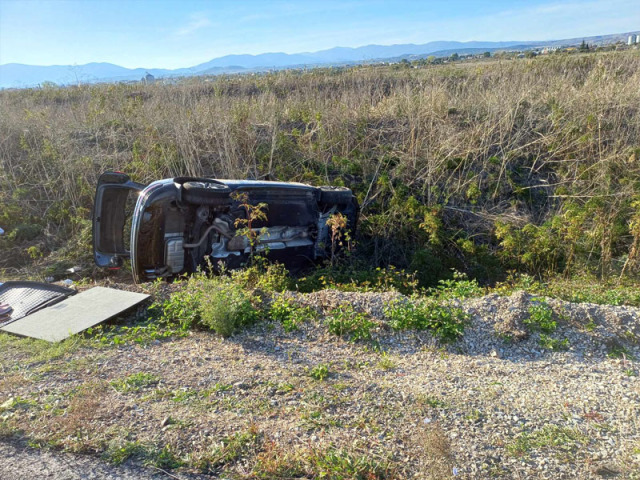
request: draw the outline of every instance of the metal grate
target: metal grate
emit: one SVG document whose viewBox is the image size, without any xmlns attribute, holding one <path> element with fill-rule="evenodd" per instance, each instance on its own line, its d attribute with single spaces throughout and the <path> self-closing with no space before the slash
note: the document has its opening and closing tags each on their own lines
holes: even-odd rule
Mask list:
<svg viewBox="0 0 640 480">
<path fill-rule="evenodd" d="M 11 281 L 0 285 L 0 304 L 5 303 L 10 305 L 13 309 L 8 318 L 4 317 L 0 322 L 0 327 L 5 326 L 38 310 L 54 304 L 76 293 L 76 291 L 67 288 L 49 284 L 36 282 L 16 281 Z"/>
</svg>

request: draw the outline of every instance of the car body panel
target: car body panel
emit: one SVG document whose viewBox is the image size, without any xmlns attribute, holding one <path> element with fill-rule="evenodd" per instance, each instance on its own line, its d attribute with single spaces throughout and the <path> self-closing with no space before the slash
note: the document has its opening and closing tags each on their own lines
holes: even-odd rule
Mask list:
<svg viewBox="0 0 640 480">
<path fill-rule="evenodd" d="M 95 263 L 100 267 L 119 268 L 122 264 L 123 259 L 129 257 L 130 253 L 126 247 L 125 231 L 126 221 L 126 207 L 130 195 L 135 195 L 145 187 L 144 185 L 133 181 L 125 174 L 117 172 L 107 172 L 100 176 L 96 190 L 93 220 L 93 243 Z"/>
</svg>

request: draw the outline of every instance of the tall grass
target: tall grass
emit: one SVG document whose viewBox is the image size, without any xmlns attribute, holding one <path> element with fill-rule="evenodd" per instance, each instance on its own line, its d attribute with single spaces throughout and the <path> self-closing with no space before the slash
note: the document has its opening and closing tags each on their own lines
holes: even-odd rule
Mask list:
<svg viewBox="0 0 640 480">
<path fill-rule="evenodd" d="M 395 264 L 417 270 L 422 283 L 433 283 L 451 266 L 491 280 L 510 267 L 537 273 L 590 271 L 604 276 L 637 274 L 640 230 L 640 59 L 637 51 L 453 64 L 412 68 L 396 66 L 280 72 L 268 74 L 185 79 L 171 83 L 82 85 L 64 88 L 48 87 L 0 92 L 0 225 L 9 232 L 1 241 L 0 267 L 18 267 L 62 248 L 72 239 L 67 255 L 89 250 L 88 221 L 98 174 L 109 169 L 125 171 L 142 182 L 175 175 L 202 175 L 223 178 L 258 178 L 268 174 L 282 180 L 346 185 L 355 190 L 363 207 L 358 249 L 371 265 Z"/>
</svg>

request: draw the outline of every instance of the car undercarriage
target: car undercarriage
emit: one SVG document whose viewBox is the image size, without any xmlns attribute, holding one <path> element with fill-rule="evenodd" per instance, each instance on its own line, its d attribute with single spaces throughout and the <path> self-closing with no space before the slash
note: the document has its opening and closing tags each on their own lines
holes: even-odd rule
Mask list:
<svg viewBox="0 0 640 480">
<path fill-rule="evenodd" d="M 96 191 L 93 222 L 94 259 L 99 267 L 119 269 L 129 257 L 135 282 L 145 282 L 160 278 L 170 278 L 212 265 L 216 268 L 237 268 L 246 264 L 253 254 L 260 253 L 293 269 L 328 257 L 331 253 L 331 231 L 327 223 L 332 216 L 339 215 L 345 219 L 344 230 L 354 234 L 358 218 L 359 206 L 350 189 L 343 187 L 316 187 L 299 183 L 246 180 L 220 180 L 208 178 L 180 177 L 156 181 L 146 186 L 132 181 L 125 173 L 107 172 L 100 177 Z"/>
</svg>

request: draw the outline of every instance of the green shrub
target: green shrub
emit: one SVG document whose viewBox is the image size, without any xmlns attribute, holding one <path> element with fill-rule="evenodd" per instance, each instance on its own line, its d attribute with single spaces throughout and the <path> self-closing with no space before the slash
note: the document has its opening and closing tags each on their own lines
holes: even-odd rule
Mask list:
<svg viewBox="0 0 640 480">
<path fill-rule="evenodd" d="M 185 288 L 174 293 L 167 299 L 163 301 L 154 303 L 150 310 L 158 316 L 160 320 L 178 324 L 184 329 L 189 328 L 200 320 L 200 306 L 203 290 L 194 287 L 194 279 L 183 283 Z"/>
<path fill-rule="evenodd" d="M 352 306 L 344 304 L 338 307 L 330 312 L 325 321 L 328 331 L 333 334 L 341 337 L 346 336 L 350 341 L 371 340 L 371 330 L 375 327 L 375 323 L 371 321 L 367 315 L 355 311 Z"/>
<path fill-rule="evenodd" d="M 277 296 L 272 302 L 270 306 L 269 313 L 270 318 L 281 323 L 285 331 L 288 332 L 294 331 L 298 329 L 300 324 L 316 317 L 316 312 L 309 307 L 302 307 L 296 304 L 292 298 L 283 296 Z"/>
<path fill-rule="evenodd" d="M 565 338 L 565 339 L 561 340 L 552 338 L 544 334 L 540 334 L 539 343 L 540 346 L 545 349 L 555 351 L 565 351 L 569 349 L 569 340 Z"/>
<path fill-rule="evenodd" d="M 390 326 L 396 330 L 405 330 L 409 329 L 420 330 L 430 330 L 436 337 L 445 342 L 454 341 L 462 335 L 468 316 L 461 308 L 445 304 L 440 304 L 430 300 L 417 298 L 412 300 L 391 302 L 384 311 L 389 321 Z"/>
<path fill-rule="evenodd" d="M 253 259 L 253 264 L 242 269 L 233 271 L 231 275 L 234 282 L 243 286 L 248 289 L 258 289 L 267 292 L 282 292 L 290 288 L 290 277 L 288 271 L 283 264 L 275 263 L 271 263 L 262 256 L 256 255 Z"/>
<path fill-rule="evenodd" d="M 429 291 L 433 295 L 442 300 L 457 299 L 462 299 L 471 297 L 475 297 L 483 295 L 484 291 L 478 284 L 476 280 L 469 280 L 466 274 L 455 271 L 454 270 L 452 279 L 443 279 L 438 282 L 438 287 Z"/>
<path fill-rule="evenodd" d="M 227 278 L 206 280 L 201 284 L 203 289 L 200 299 L 200 313 L 201 323 L 224 337 L 230 336 L 241 328 L 253 324 L 259 319 L 260 315 L 254 304 L 258 300 L 251 295 L 240 285 Z"/>
<path fill-rule="evenodd" d="M 329 366 L 325 364 L 319 364 L 309 370 L 308 371 L 310 377 L 316 380 L 321 381 L 325 380 L 329 374 Z"/>
<path fill-rule="evenodd" d="M 529 307 L 528 312 L 529 316 L 524 321 L 524 323 L 533 329 L 538 330 L 544 333 L 552 333 L 557 329 L 557 324 L 553 317 L 553 311 L 547 303 L 539 299 L 531 299 L 534 304 Z"/>
</svg>

